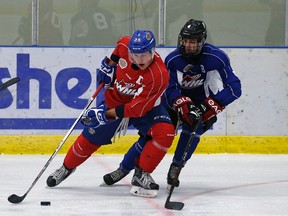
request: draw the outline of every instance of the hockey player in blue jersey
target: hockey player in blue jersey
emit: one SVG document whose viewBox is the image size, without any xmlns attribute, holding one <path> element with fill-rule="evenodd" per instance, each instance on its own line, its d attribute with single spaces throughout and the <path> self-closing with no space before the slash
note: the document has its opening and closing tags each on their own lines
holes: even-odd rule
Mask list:
<svg viewBox="0 0 288 216">
<path fill-rule="evenodd" d="M 217 120 L 217 115 L 223 111 L 228 105 L 241 96 L 241 83 L 231 67 L 229 58 L 224 51 L 211 44 L 205 42 L 207 35 L 206 24 L 202 21 L 191 19 L 184 25 L 179 34 L 177 48 L 173 51 L 165 58 L 165 62 L 170 74 L 170 78 L 169 85 L 164 94 L 164 104 L 168 110 L 175 127 L 179 119 L 182 124 L 182 129 L 172 162 L 167 175 L 167 180 L 168 186 L 171 185 L 173 180 L 194 126 L 195 126 L 195 119 L 202 114 L 202 121 L 199 125 L 191 146 L 186 157 L 186 162 L 190 159 L 196 148 L 200 140 L 200 136 L 210 128 Z M 107 174 L 103 177 L 104 181 L 107 185 L 111 185 L 117 182 L 123 178 L 134 168 L 142 149 L 146 142 L 147 137 L 140 137 L 138 141 L 133 145 L 125 155 L 118 169 L 112 172 Z M 179 186 L 179 179 L 176 185 Z"/>
</svg>

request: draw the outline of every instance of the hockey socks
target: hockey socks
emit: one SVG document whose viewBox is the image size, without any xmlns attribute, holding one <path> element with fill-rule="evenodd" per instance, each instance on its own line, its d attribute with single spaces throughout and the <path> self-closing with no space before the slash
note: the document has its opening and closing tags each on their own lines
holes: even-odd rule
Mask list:
<svg viewBox="0 0 288 216">
<path fill-rule="evenodd" d="M 144 147 L 140 157 L 139 163 L 139 167 L 134 168 L 136 169 L 131 182 L 132 186 L 130 193 L 136 196 L 149 197 L 157 197 L 157 190 L 159 190 L 159 185 L 155 183 L 151 175 L 150 175 L 158 165 L 165 155 L 172 143 L 174 136 L 174 128 L 172 124 L 170 124 L 161 122 L 154 125 L 149 131 L 148 135 L 152 137 L 152 140 L 149 140 Z"/>
<path fill-rule="evenodd" d="M 139 167 L 141 167 L 145 172 L 152 173 L 161 161 L 165 155 L 172 144 L 172 142 L 174 138 L 174 128 L 172 124 L 165 123 L 161 122 L 154 125 L 153 126 L 150 131 L 150 136 L 151 134 L 152 139 L 147 142 L 144 148 L 140 157 L 139 163 Z"/>
<path fill-rule="evenodd" d="M 75 141 L 68 151 L 64 160 L 64 166 L 69 169 L 73 169 L 80 165 L 90 157 L 92 153 L 93 153 L 101 146 L 99 145 L 93 144 L 88 140 L 81 134 Z"/>
<path fill-rule="evenodd" d="M 135 164 L 137 167 L 139 164 L 139 158 L 142 152 L 142 150 L 145 145 L 147 141 L 145 137 L 141 136 L 140 136 L 138 140 L 133 144 L 125 155 L 120 165 L 120 167 L 123 171 L 128 172 L 129 172 L 135 168 Z"/>
</svg>

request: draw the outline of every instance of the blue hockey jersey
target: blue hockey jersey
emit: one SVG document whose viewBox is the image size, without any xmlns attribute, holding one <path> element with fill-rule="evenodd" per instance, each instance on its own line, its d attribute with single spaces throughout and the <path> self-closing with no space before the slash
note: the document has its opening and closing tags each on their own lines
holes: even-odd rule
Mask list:
<svg viewBox="0 0 288 216">
<path fill-rule="evenodd" d="M 201 103 L 205 99 L 210 96 L 222 105 L 226 106 L 241 96 L 241 83 L 239 79 L 235 74 L 230 64 L 229 58 L 224 51 L 213 45 L 207 43 L 202 47 L 201 54 L 197 55 L 197 59 L 190 59 L 182 56 L 178 48 L 171 52 L 165 59 L 165 64 L 169 71 L 170 77 L 169 85 L 164 94 L 164 104 L 172 109 L 173 102 L 176 98 L 182 95 L 190 97 L 195 104 Z"/>
</svg>

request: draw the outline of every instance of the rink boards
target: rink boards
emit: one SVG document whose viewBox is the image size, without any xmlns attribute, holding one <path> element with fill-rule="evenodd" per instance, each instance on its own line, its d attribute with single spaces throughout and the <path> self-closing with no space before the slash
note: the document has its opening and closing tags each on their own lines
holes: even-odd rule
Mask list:
<svg viewBox="0 0 288 216">
<path fill-rule="evenodd" d="M 266 154 L 288 154 L 288 136 L 202 136 L 202 138 L 195 153 L 243 153 Z M 58 146 L 63 138 L 61 135 L 53 136 L 31 135 L 33 136 L 0 136 L 1 143 L 0 148 L 0 154 L 52 154 Z M 128 135 L 122 137 L 114 143 L 110 145 L 103 146 L 96 152 L 100 154 L 124 154 L 128 149 L 137 139 L 137 135 Z M 59 152 L 59 154 L 65 154 L 70 146 L 76 138 L 78 136 L 74 135 L 69 137 Z M 168 152 L 170 154 L 174 152 L 176 144 L 180 136 L 176 136 L 172 145 Z"/>
<path fill-rule="evenodd" d="M 113 47 L 99 48 L 94 47 L 90 48 L 28 47 L 2 47 L 0 51 L 3 56 L 0 60 L 0 81 L 4 82 L 11 78 L 17 76 L 21 78 L 20 82 L 0 92 L 0 154 L 51 154 L 57 147 L 78 116 L 97 87 L 96 72 L 104 55 L 110 55 Z M 229 56 L 234 70 L 241 80 L 243 94 L 239 99 L 230 105 L 218 116 L 218 120 L 212 129 L 205 133 L 196 151 L 198 153 L 288 153 L 288 141 L 287 136 L 288 102 L 287 97 L 288 87 L 287 83 L 288 59 L 288 48 L 223 48 Z M 136 131 L 128 131 L 128 135 L 124 136 L 113 145 L 105 146 L 100 149 L 98 153 L 109 153 L 122 154 L 137 140 Z M 78 123 L 76 129 L 60 151 L 60 153 L 66 153 L 67 149 L 81 131 L 81 127 Z M 158 48 L 157 50 L 163 58 L 175 48 Z M 176 137 L 173 145 L 168 152 L 173 153 L 178 137 Z M 101 101 L 101 94 L 96 98 L 96 102 Z"/>
</svg>

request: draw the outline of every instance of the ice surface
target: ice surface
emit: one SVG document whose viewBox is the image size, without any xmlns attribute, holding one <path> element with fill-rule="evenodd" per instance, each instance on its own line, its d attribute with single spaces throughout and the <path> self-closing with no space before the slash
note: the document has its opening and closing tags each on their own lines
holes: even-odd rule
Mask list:
<svg viewBox="0 0 288 216">
<path fill-rule="evenodd" d="M 175 188 L 170 201 L 180 201 L 186 203 L 182 211 L 174 211 L 163 208 L 167 196 L 166 189 L 166 173 L 169 167 L 172 155 L 167 155 L 152 175 L 155 181 L 161 186 L 157 198 L 144 198 L 132 196 L 129 192 L 132 172 L 125 178 L 114 186 L 106 187 L 100 187 L 103 175 L 117 168 L 123 155 L 93 155 L 70 176 L 56 188 L 46 188 L 46 179 L 53 171 L 61 166 L 64 155 L 57 155 L 34 187 L 23 201 L 19 204 L 12 204 L 7 201 L 7 197 L 14 193 L 21 196 L 26 192 L 51 155 L 0 155 L 0 162 L 0 215 L 19 216 L 43 216 L 49 215 L 54 216 L 86 216 L 90 215 L 117 216 L 155 216 L 164 216 L 222 215 L 268 215 L 288 215 L 288 155 L 261 155 L 239 154 L 195 154 L 180 174 L 180 188 Z M 52 206 L 41 206 L 40 201 L 50 201 Z"/>
</svg>

